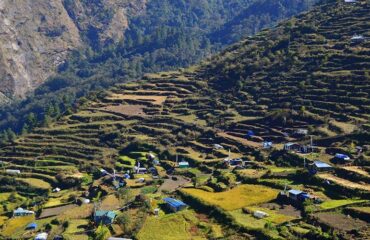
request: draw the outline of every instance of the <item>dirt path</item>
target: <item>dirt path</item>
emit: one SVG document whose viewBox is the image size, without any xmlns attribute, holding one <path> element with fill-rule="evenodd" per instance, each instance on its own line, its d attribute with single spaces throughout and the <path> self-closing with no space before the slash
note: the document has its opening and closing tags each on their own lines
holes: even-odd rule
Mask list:
<svg viewBox="0 0 370 240">
<path fill-rule="evenodd" d="M 366 184 L 362 184 L 364 185 L 358 183 L 352 182 L 348 180 L 341 178 L 337 177 L 327 173 L 322 173 L 324 174 L 318 174 L 317 176 L 323 179 L 335 182 L 336 183 L 343 186 L 353 188 L 360 189 L 368 191 L 370 191 L 370 185 Z"/>
</svg>

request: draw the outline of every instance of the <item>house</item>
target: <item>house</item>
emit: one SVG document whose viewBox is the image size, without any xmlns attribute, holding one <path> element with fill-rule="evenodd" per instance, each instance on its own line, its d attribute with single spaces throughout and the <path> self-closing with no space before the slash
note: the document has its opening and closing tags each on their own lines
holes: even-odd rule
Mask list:
<svg viewBox="0 0 370 240">
<path fill-rule="evenodd" d="M 306 145 L 302 145 L 304 146 L 301 146 L 300 152 L 305 153 L 319 153 L 320 151 L 320 149 L 316 146 Z"/>
<path fill-rule="evenodd" d="M 254 131 L 250 130 L 248 130 L 246 136 L 247 138 L 251 138 L 255 136 L 255 135 Z"/>
<path fill-rule="evenodd" d="M 344 0 L 345 3 L 356 3 L 359 1 L 355 0 Z"/>
<path fill-rule="evenodd" d="M 149 153 L 147 154 L 146 155 L 148 161 L 153 161 L 156 157 L 153 153 Z"/>
<path fill-rule="evenodd" d="M 214 149 L 219 150 L 221 150 L 225 148 L 221 145 L 219 144 L 215 144 L 213 145 Z"/>
<path fill-rule="evenodd" d="M 296 143 L 289 142 L 285 144 L 284 145 L 284 150 L 289 151 L 294 151 L 298 152 L 301 151 L 301 145 L 300 145 Z"/>
<path fill-rule="evenodd" d="M 351 36 L 351 41 L 354 42 L 361 42 L 365 40 L 365 37 L 363 35 L 359 35 L 355 34 L 352 38 Z"/>
<path fill-rule="evenodd" d="M 180 211 L 186 208 L 187 206 L 186 204 L 179 200 L 172 198 L 165 198 L 163 199 L 167 206 L 171 211 L 176 212 Z"/>
<path fill-rule="evenodd" d="M 292 189 L 288 191 L 288 195 L 289 199 L 290 199 L 296 202 L 304 202 L 305 200 L 310 198 L 310 195 L 309 194 L 299 190 Z"/>
<path fill-rule="evenodd" d="M 189 163 L 185 161 L 182 161 L 178 163 L 178 167 L 181 168 L 189 168 L 190 167 Z"/>
<path fill-rule="evenodd" d="M 47 240 L 48 236 L 48 234 L 44 232 L 42 233 L 37 234 L 37 235 L 34 240 Z"/>
<path fill-rule="evenodd" d="M 94 220 L 96 224 L 102 224 L 109 225 L 113 223 L 115 219 L 116 215 L 117 214 L 112 211 L 111 211 L 97 210 L 99 211 L 95 211 L 94 218 Z"/>
<path fill-rule="evenodd" d="M 348 155 L 344 154 L 337 153 L 334 158 L 335 160 L 341 163 L 346 163 L 351 162 L 351 158 Z"/>
<path fill-rule="evenodd" d="M 311 174 L 316 174 L 318 172 L 325 172 L 334 170 L 332 166 L 331 165 L 321 161 L 314 161 L 312 164 L 308 165 L 309 171 L 310 169 Z"/>
<path fill-rule="evenodd" d="M 149 171 L 145 168 L 139 167 L 135 167 L 134 169 L 137 175 L 138 174 L 145 174 Z"/>
<path fill-rule="evenodd" d="M 232 166 L 243 166 L 244 164 L 243 160 L 239 158 L 235 159 L 233 159 L 229 161 L 229 165 Z"/>
<path fill-rule="evenodd" d="M 303 135 L 304 136 L 308 134 L 308 130 L 306 129 L 299 128 L 301 129 L 297 129 L 295 132 L 295 134 L 299 135 Z"/>
<path fill-rule="evenodd" d="M 21 171 L 20 170 L 10 169 L 6 169 L 6 173 L 9 174 L 14 175 L 21 174 Z"/>
<path fill-rule="evenodd" d="M 264 143 L 263 141 L 263 148 L 266 149 L 271 149 L 273 145 L 273 144 L 274 143 L 265 141 Z"/>
<path fill-rule="evenodd" d="M 30 215 L 34 215 L 36 213 L 33 211 L 26 210 L 22 208 L 17 208 L 17 209 L 13 211 L 13 217 L 26 216 Z"/>
<path fill-rule="evenodd" d="M 61 190 L 61 189 L 57 187 L 58 188 L 56 188 L 51 191 L 56 192 L 60 192 Z"/>
<path fill-rule="evenodd" d="M 258 211 L 258 210 L 254 212 L 253 215 L 255 218 L 261 219 L 270 216 L 268 214 L 262 211 Z"/>
<path fill-rule="evenodd" d="M 35 223 L 31 223 L 26 226 L 26 230 L 36 230 L 38 225 Z"/>
</svg>

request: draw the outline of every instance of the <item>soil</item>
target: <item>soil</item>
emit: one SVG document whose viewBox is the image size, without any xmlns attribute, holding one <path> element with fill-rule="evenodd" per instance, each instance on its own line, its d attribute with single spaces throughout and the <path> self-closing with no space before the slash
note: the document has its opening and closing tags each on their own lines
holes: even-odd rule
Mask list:
<svg viewBox="0 0 370 240">
<path fill-rule="evenodd" d="M 41 219 L 44 218 L 55 216 L 59 215 L 63 213 L 67 210 L 69 210 L 77 207 L 79 206 L 74 204 L 71 204 L 63 206 L 59 207 L 49 208 L 43 210 L 39 218 Z"/>
<path fill-rule="evenodd" d="M 281 205 L 277 203 L 264 203 L 266 204 L 262 204 L 261 207 L 270 209 L 274 209 L 278 210 L 278 213 L 281 214 L 294 217 L 300 218 L 301 216 L 301 211 L 293 206 L 291 205 Z"/>
<path fill-rule="evenodd" d="M 143 105 L 119 105 L 115 106 L 109 106 L 101 108 L 99 109 L 110 113 L 116 113 L 129 116 L 145 116 L 145 114 L 143 110 L 146 107 Z"/>
<path fill-rule="evenodd" d="M 318 218 L 319 221 L 331 227 L 342 230 L 346 231 L 357 230 L 367 227 L 367 223 L 361 220 L 352 218 L 343 214 L 338 213 L 326 212 L 322 212 L 314 215 L 314 216 Z"/>
<path fill-rule="evenodd" d="M 176 190 L 184 185 L 191 182 L 190 181 L 190 180 L 182 176 L 174 176 L 178 179 L 177 180 L 173 180 L 172 178 L 164 180 L 164 183 L 159 187 L 158 192 L 166 191 L 171 192 L 175 191 Z"/>
</svg>

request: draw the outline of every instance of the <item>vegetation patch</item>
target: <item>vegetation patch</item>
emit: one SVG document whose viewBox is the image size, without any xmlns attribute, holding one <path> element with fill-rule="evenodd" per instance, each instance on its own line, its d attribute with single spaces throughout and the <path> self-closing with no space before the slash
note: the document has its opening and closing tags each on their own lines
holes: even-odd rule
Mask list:
<svg viewBox="0 0 370 240">
<path fill-rule="evenodd" d="M 278 190 L 274 189 L 261 185 L 240 185 L 230 190 L 225 192 L 219 192 L 211 193 L 203 190 L 197 189 L 186 189 L 180 190 L 192 196 L 200 199 L 212 205 L 218 206 L 225 210 L 229 211 L 239 209 L 244 207 L 263 203 L 275 200 L 278 194 Z"/>
</svg>

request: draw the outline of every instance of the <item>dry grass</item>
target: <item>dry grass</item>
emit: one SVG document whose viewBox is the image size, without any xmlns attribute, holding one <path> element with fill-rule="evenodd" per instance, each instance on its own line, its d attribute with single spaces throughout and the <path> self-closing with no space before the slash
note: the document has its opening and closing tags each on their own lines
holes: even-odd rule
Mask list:
<svg viewBox="0 0 370 240">
<path fill-rule="evenodd" d="M 229 211 L 239 209 L 244 207 L 263 203 L 268 202 L 275 199 L 278 194 L 278 190 L 273 189 L 262 185 L 240 185 L 231 190 L 224 192 L 211 193 L 203 190 L 197 189 L 186 189 L 180 190 L 202 200 L 212 205 L 215 205 Z"/>
<path fill-rule="evenodd" d="M 334 176 L 331 174 L 327 173 L 323 173 L 321 174 L 317 174 L 317 176 L 323 179 L 328 180 L 343 186 L 351 188 L 359 189 L 363 190 L 370 191 L 370 185 L 366 184 L 361 184 L 353 182 L 350 181 L 345 179 Z"/>
<path fill-rule="evenodd" d="M 167 96 L 163 96 L 147 95 L 140 95 L 122 94 L 113 94 L 106 99 L 111 100 L 118 100 L 116 99 L 123 100 L 139 100 L 148 101 L 153 103 L 157 105 L 162 105 L 165 101 L 167 98 Z"/>
<path fill-rule="evenodd" d="M 27 225 L 35 220 L 34 214 L 29 216 L 13 218 L 9 219 L 5 224 L 1 232 L 3 236 L 10 237 L 14 236 L 15 234 L 19 234 L 20 232 L 24 230 Z"/>
<path fill-rule="evenodd" d="M 143 105 L 126 105 L 120 104 L 122 105 L 118 105 L 114 106 L 115 105 L 104 107 L 98 109 L 101 110 L 113 113 L 123 114 L 129 116 L 144 116 L 145 114 L 142 110 L 146 107 Z"/>
<path fill-rule="evenodd" d="M 40 179 L 34 178 L 17 178 L 17 180 L 18 180 L 30 185 L 30 186 L 43 189 L 51 189 L 51 185 L 47 182 L 44 181 Z"/>
<path fill-rule="evenodd" d="M 101 210 L 114 210 L 119 208 L 120 206 L 120 202 L 118 198 L 113 194 L 111 194 L 104 198 L 101 205 Z"/>
<path fill-rule="evenodd" d="M 93 212 L 93 208 L 94 208 L 93 204 L 87 204 L 76 208 L 65 211 L 60 217 L 62 219 L 80 219 L 89 218 Z"/>
<path fill-rule="evenodd" d="M 354 166 L 345 166 L 347 167 L 343 167 L 343 169 L 354 172 L 367 177 L 370 177 L 369 173 L 361 168 L 362 167 Z"/>
</svg>

